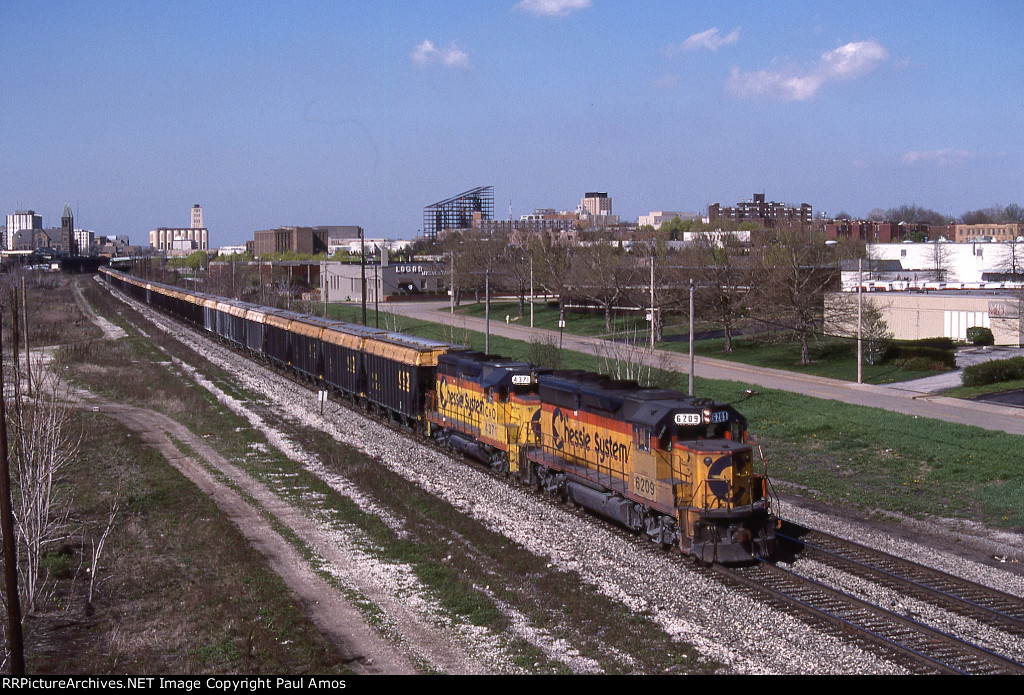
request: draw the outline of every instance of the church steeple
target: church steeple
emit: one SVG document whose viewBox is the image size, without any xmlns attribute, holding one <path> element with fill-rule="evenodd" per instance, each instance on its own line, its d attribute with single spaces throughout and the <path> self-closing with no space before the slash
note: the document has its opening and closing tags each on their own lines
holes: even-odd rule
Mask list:
<svg viewBox="0 0 1024 695">
<path fill-rule="evenodd" d="M 69 204 L 65 203 L 61 218 L 61 237 L 63 249 L 71 256 L 78 256 L 78 251 L 74 232 L 73 215 Z"/>
</svg>

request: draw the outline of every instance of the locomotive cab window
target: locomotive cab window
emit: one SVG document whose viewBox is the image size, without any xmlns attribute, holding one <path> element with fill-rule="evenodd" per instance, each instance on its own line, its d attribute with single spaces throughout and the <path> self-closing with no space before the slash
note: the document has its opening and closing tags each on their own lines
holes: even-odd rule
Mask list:
<svg viewBox="0 0 1024 695">
<path fill-rule="evenodd" d="M 651 430 L 645 427 L 633 426 L 634 442 L 637 449 L 641 451 L 649 452 L 651 445 Z"/>
</svg>

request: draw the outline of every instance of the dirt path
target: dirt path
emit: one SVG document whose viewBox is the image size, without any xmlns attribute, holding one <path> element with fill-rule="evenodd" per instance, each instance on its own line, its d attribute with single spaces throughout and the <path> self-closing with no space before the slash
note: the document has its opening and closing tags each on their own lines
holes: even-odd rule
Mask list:
<svg viewBox="0 0 1024 695">
<path fill-rule="evenodd" d="M 73 292 L 76 304 L 87 318 L 94 324 L 99 327 L 105 339 L 115 340 L 126 336 L 125 331 L 104 318 L 97 315 L 87 301 L 84 296 L 79 282 L 73 282 Z"/>
<path fill-rule="evenodd" d="M 366 624 L 362 614 L 340 595 L 339 591 L 309 569 L 307 562 L 293 546 L 272 528 L 271 522 L 259 512 L 260 507 L 276 521 L 286 526 L 311 547 L 319 545 L 318 529 L 300 512 L 285 504 L 275 495 L 214 451 L 188 429 L 166 416 L 149 410 L 104 401 L 88 396 L 85 404 L 113 418 L 137 434 L 214 501 L 218 507 L 241 531 L 253 547 L 304 604 L 315 623 L 337 646 L 345 664 L 358 674 L 413 674 L 417 672 L 410 659 L 395 646 L 385 641 Z M 255 500 L 257 505 L 250 504 L 227 482 L 217 479 L 211 472 L 211 468 L 223 474 L 246 495 Z M 174 439 L 190 451 L 185 454 Z"/>
</svg>

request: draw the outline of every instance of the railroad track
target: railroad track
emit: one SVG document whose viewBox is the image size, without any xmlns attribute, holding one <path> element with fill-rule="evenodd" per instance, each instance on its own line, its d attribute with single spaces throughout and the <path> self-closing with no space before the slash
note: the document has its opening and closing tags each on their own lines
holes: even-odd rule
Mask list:
<svg viewBox="0 0 1024 695">
<path fill-rule="evenodd" d="M 809 616 L 812 621 L 832 628 L 914 672 L 938 674 L 1005 674 L 1024 675 L 1024 666 L 1012 659 L 885 608 L 762 560 L 752 566 L 735 568 L 714 567 L 724 580 L 768 594 L 772 601 Z M 809 558 L 957 615 L 966 617 L 1014 636 L 1024 635 L 1024 600 L 987 587 L 826 534 L 787 523 L 778 537 L 791 545 L 801 558 Z"/>
<path fill-rule="evenodd" d="M 977 583 L 822 532 L 786 522 L 778 537 L 782 541 L 791 544 L 802 557 L 813 558 L 822 563 L 861 578 L 869 580 L 956 614 L 997 628 L 1012 635 L 1024 638 L 1024 599 Z"/>
<path fill-rule="evenodd" d="M 772 601 L 791 611 L 795 608 L 811 618 L 812 622 L 829 627 L 854 641 L 915 673 L 930 674 L 1024 675 L 1024 665 L 953 636 L 764 561 L 746 567 L 730 568 L 715 565 L 714 569 L 728 583 L 735 583 L 769 595 Z"/>
</svg>

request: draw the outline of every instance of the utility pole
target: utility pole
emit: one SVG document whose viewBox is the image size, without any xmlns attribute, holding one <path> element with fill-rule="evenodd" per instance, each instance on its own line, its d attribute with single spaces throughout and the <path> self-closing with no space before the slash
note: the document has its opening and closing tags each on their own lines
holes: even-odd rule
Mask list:
<svg viewBox="0 0 1024 695">
<path fill-rule="evenodd" d="M 26 277 L 22 276 L 22 295 L 21 299 L 22 303 L 22 316 L 24 340 L 24 345 L 26 357 L 26 379 L 27 393 L 31 398 L 32 392 L 31 363 L 30 360 L 30 348 L 28 331 L 27 310 L 27 294 L 25 278 Z"/>
<path fill-rule="evenodd" d="M 862 317 L 862 307 L 863 303 L 862 292 L 862 259 L 858 259 L 858 287 L 857 291 L 858 301 L 857 353 L 857 383 L 862 385 L 862 347 L 863 343 L 862 328 L 863 324 Z"/>
<path fill-rule="evenodd" d="M 366 277 L 365 259 L 365 231 L 360 227 L 361 265 L 361 285 L 362 307 L 362 325 L 367 326 Z"/>
<path fill-rule="evenodd" d="M 490 354 L 489 345 L 490 329 L 489 284 L 489 269 L 485 269 L 485 352 L 486 354 Z"/>
<path fill-rule="evenodd" d="M 654 255 L 652 250 L 650 265 L 650 320 L 651 324 L 650 337 L 650 346 L 653 355 L 655 344 L 655 308 L 654 265 Z"/>
<path fill-rule="evenodd" d="M 695 309 L 695 284 L 692 277 L 689 282 L 689 369 L 688 392 L 688 396 L 694 396 L 695 367 L 694 348 L 694 343 L 695 321 L 694 317 Z"/>
<path fill-rule="evenodd" d="M 531 250 L 530 263 L 530 327 L 534 328 L 534 261 Z"/>
</svg>

